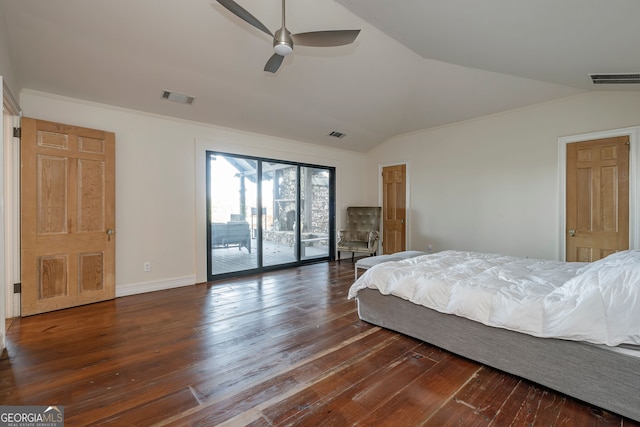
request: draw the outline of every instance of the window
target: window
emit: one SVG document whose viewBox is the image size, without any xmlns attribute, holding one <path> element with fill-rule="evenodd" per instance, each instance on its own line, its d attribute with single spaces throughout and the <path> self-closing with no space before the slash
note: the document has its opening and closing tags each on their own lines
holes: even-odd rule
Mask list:
<svg viewBox="0 0 640 427">
<path fill-rule="evenodd" d="M 303 164 L 213 152 L 207 152 L 208 236 L 208 280 L 217 278 L 334 259 L 335 213 L 335 169 L 331 167 Z"/>
</svg>

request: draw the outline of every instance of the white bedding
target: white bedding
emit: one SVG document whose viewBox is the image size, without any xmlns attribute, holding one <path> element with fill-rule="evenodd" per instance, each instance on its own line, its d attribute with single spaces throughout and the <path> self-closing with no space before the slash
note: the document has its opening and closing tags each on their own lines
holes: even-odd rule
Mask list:
<svg viewBox="0 0 640 427">
<path fill-rule="evenodd" d="M 370 288 L 377 289 L 383 294 L 390 294 L 441 312 L 458 315 L 491 326 L 500 327 L 540 337 L 550 337 L 616 346 L 623 343 L 640 344 L 640 250 L 618 252 L 593 263 L 570 263 L 469 252 L 446 251 L 401 261 L 382 263 L 367 270 L 349 289 L 349 298 L 355 298 L 359 289 Z"/>
</svg>

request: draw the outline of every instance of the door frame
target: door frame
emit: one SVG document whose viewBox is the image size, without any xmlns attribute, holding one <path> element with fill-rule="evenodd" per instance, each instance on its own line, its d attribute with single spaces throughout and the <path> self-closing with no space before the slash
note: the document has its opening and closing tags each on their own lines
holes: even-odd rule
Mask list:
<svg viewBox="0 0 640 427">
<path fill-rule="evenodd" d="M 20 282 L 20 226 L 20 207 L 19 203 L 20 195 L 19 179 L 20 169 L 19 138 L 14 137 L 12 133 L 14 127 L 20 127 L 21 108 L 9 89 L 5 80 L 0 75 L 0 82 L 2 86 L 3 110 L 3 124 L 1 133 L 3 156 L 0 154 L 0 172 L 2 176 L 3 187 L 0 191 L 4 191 L 4 210 L 0 227 L 4 233 L 3 252 L 0 269 L 2 281 L 6 286 L 0 288 L 3 298 L 1 298 L 0 323 L 3 323 L 5 318 L 20 317 L 20 293 L 14 293 L 14 283 Z M 0 335 L 4 334 L 4 325 Z"/>
<path fill-rule="evenodd" d="M 566 152 L 567 144 L 590 140 L 624 136 L 628 136 L 630 145 L 629 168 L 629 249 L 637 249 L 640 242 L 640 229 L 638 222 L 640 218 L 639 196 L 640 184 L 637 166 L 640 165 L 640 126 L 631 127 L 567 136 L 558 138 L 558 228 L 555 233 L 558 237 L 557 248 L 557 259 L 564 261 L 566 257 Z"/>
<path fill-rule="evenodd" d="M 382 206 L 384 201 L 383 192 L 383 179 L 382 175 L 384 167 L 405 165 L 406 171 L 405 196 L 405 235 L 405 242 L 406 250 L 410 250 L 411 246 L 411 194 L 410 163 L 407 161 L 402 161 L 398 162 L 394 162 L 390 163 L 378 164 L 378 205 Z M 384 243 L 384 233 L 382 229 L 380 237 L 381 245 L 381 249 L 380 253 L 384 253 L 382 248 Z M 383 221 L 381 221 L 381 228 L 383 228 Z"/>
</svg>

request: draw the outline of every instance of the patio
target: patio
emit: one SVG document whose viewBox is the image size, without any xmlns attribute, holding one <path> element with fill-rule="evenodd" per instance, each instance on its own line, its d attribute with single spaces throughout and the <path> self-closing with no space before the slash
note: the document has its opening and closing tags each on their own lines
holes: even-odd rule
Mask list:
<svg viewBox="0 0 640 427">
<path fill-rule="evenodd" d="M 230 247 L 213 248 L 211 253 L 212 261 L 212 274 L 214 275 L 234 272 L 257 268 L 258 262 L 257 239 L 251 238 L 251 254 L 246 248 Z M 272 241 L 263 241 L 263 267 L 297 262 L 295 248 L 292 244 L 286 243 L 280 243 Z M 317 237 L 302 247 L 301 260 L 317 258 L 327 257 L 329 252 L 328 243 L 328 237 Z"/>
</svg>

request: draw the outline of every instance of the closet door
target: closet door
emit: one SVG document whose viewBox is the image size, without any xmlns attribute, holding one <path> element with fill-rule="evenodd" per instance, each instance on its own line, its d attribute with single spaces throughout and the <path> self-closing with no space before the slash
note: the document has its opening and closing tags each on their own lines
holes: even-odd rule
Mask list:
<svg viewBox="0 0 640 427">
<path fill-rule="evenodd" d="M 591 262 L 603 258 L 612 253 L 629 248 L 629 136 L 615 137 L 567 144 L 566 209 L 566 260 Z"/>
<path fill-rule="evenodd" d="M 21 152 L 21 243 L 22 315 L 30 315 L 115 298 L 115 137 L 113 133 L 27 118 L 23 118 Z"/>
<path fill-rule="evenodd" d="M 406 250 L 406 164 L 383 167 L 382 173 L 383 189 L 383 205 L 382 209 L 383 219 L 383 254 L 391 254 Z"/>
</svg>

